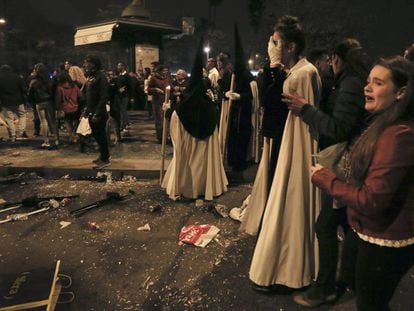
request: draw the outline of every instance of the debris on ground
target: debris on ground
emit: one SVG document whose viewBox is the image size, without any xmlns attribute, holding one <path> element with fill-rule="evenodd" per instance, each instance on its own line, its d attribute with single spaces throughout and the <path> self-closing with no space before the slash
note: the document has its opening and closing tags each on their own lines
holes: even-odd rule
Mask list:
<svg viewBox="0 0 414 311">
<path fill-rule="evenodd" d="M 203 207 L 204 203 L 205 202 L 201 199 L 197 199 L 195 202 L 195 206 L 198 208 L 199 208 Z"/>
<path fill-rule="evenodd" d="M 63 179 L 69 179 L 70 177 L 70 175 L 68 174 L 65 175 L 60 178 Z"/>
<path fill-rule="evenodd" d="M 221 230 L 213 225 L 209 224 L 198 225 L 192 224 L 193 225 L 184 226 L 181 230 L 179 237 L 179 243 L 191 244 L 200 247 L 205 247 L 219 232 Z"/>
<path fill-rule="evenodd" d="M 121 180 L 124 182 L 135 182 L 137 178 L 135 176 L 129 175 L 124 175 Z"/>
<path fill-rule="evenodd" d="M 59 228 L 62 229 L 63 229 L 67 227 L 72 223 L 70 222 L 64 221 L 60 221 L 59 223 L 61 227 Z"/>
<path fill-rule="evenodd" d="M 159 204 L 155 205 L 150 205 L 148 209 L 151 213 L 158 212 L 162 210 L 162 206 Z"/>
<path fill-rule="evenodd" d="M 143 289 L 148 290 L 149 288 L 150 287 L 154 285 L 154 282 L 150 281 L 151 277 L 152 276 L 148 276 L 145 281 L 141 284 L 140 288 Z"/>
<path fill-rule="evenodd" d="M 106 184 L 111 184 L 112 182 L 112 173 L 110 172 L 97 172 L 97 176 L 96 174 L 97 179 L 101 179 L 101 181 L 108 183 Z"/>
<path fill-rule="evenodd" d="M 103 231 L 97 223 L 95 222 L 88 221 L 87 224 L 88 228 L 94 231 L 103 232 Z"/>
<path fill-rule="evenodd" d="M 222 216 L 223 218 L 227 218 L 229 215 L 228 209 L 227 206 L 226 206 L 222 204 L 216 204 L 215 207 L 216 212 Z"/>
<path fill-rule="evenodd" d="M 145 225 L 137 228 L 138 231 L 150 231 L 151 229 L 150 225 L 147 223 Z"/>
<path fill-rule="evenodd" d="M 21 155 L 20 152 L 16 151 L 17 152 L 13 152 L 11 155 L 11 156 L 16 157 L 17 157 Z"/>
</svg>

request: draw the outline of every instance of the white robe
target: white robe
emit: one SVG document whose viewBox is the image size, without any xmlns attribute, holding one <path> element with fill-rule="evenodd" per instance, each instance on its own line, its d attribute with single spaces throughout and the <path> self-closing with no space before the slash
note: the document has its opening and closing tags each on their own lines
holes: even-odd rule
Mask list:
<svg viewBox="0 0 414 311">
<path fill-rule="evenodd" d="M 312 164 L 312 156 L 317 150 L 317 143 L 315 137 L 312 137 L 310 128 L 298 117 L 289 112 L 284 131 L 278 160 L 271 188 L 265 209 L 261 228 L 253 256 L 250 271 L 250 278 L 254 283 L 264 286 L 279 284 L 294 288 L 300 288 L 310 284 L 313 278 L 317 275 L 318 255 L 315 231 L 315 221 L 318 215 L 320 207 L 320 194 L 311 182 L 310 168 Z M 321 83 L 316 68 L 305 59 L 301 59 L 291 70 L 283 86 L 283 93 L 297 94 L 305 98 L 308 104 L 313 105 L 319 101 Z"/>
<path fill-rule="evenodd" d="M 174 151 L 173 158 L 167 170 L 164 178 L 162 184 L 170 198 L 174 199 L 180 196 L 197 199 L 200 195 L 204 195 L 206 200 L 212 200 L 214 196 L 218 196 L 227 191 L 228 182 L 223 165 L 219 144 L 217 127 L 212 135 L 203 140 L 195 138 L 188 133 L 180 121 L 179 117 L 175 111 L 172 115 L 170 125 L 170 135 L 173 143 Z"/>
</svg>

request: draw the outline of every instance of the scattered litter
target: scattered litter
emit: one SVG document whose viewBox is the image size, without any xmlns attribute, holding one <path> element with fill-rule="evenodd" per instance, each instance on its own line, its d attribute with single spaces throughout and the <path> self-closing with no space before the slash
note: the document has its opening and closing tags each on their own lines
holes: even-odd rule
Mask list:
<svg viewBox="0 0 414 311">
<path fill-rule="evenodd" d="M 64 207 L 65 206 L 71 203 L 71 199 L 69 198 L 63 198 L 60 202 L 60 206 Z"/>
<path fill-rule="evenodd" d="M 141 284 L 140 288 L 143 289 L 148 290 L 149 288 L 149 287 L 154 285 L 154 282 L 150 281 L 151 276 L 148 276 L 145 281 Z"/>
<path fill-rule="evenodd" d="M 111 184 L 112 182 L 112 173 L 110 172 L 97 172 L 97 174 L 96 176 L 98 181 L 106 182 L 107 184 Z"/>
<path fill-rule="evenodd" d="M 219 235 L 217 235 L 214 239 L 214 241 L 218 243 L 221 246 L 225 248 L 229 247 L 231 244 L 231 242 L 227 240 L 224 240 L 224 241 L 221 239 L 219 239 Z"/>
<path fill-rule="evenodd" d="M 68 174 L 65 175 L 60 178 L 63 179 L 69 179 L 70 177 L 70 175 Z"/>
<path fill-rule="evenodd" d="M 136 177 L 134 176 L 128 175 L 126 175 L 122 177 L 122 181 L 125 182 L 134 182 L 136 181 Z"/>
<path fill-rule="evenodd" d="M 195 206 L 198 208 L 200 208 L 204 205 L 204 201 L 201 199 L 197 199 L 195 202 Z"/>
<path fill-rule="evenodd" d="M 199 225 L 191 224 L 193 225 L 184 226 L 181 230 L 179 237 L 179 242 L 188 244 L 192 244 L 199 247 L 204 247 L 217 235 L 220 230 L 216 226 L 209 224 Z"/>
<path fill-rule="evenodd" d="M 242 222 L 244 216 L 249 206 L 249 202 L 251 197 L 251 195 L 248 195 L 241 205 L 241 207 L 236 207 L 231 209 L 229 215 L 231 219 Z"/>
<path fill-rule="evenodd" d="M 143 226 L 137 228 L 138 231 L 150 231 L 151 229 L 149 224 L 148 223 Z"/>
<path fill-rule="evenodd" d="M 60 221 L 59 223 L 61 227 L 59 228 L 62 229 L 63 229 L 67 227 L 72 223 L 70 222 L 64 221 Z"/>
<path fill-rule="evenodd" d="M 228 209 L 227 206 L 226 206 L 222 204 L 216 204 L 215 207 L 215 209 L 219 215 L 220 214 L 223 218 L 227 218 L 229 215 Z"/>
<path fill-rule="evenodd" d="M 87 224 L 90 229 L 94 231 L 103 232 L 103 231 L 97 223 L 95 222 L 88 221 Z"/>
<path fill-rule="evenodd" d="M 13 152 L 11 155 L 11 156 L 16 157 L 17 157 L 21 155 L 20 152 L 16 151 L 17 152 Z"/>
<path fill-rule="evenodd" d="M 60 204 L 57 200 L 53 199 L 50 199 L 48 202 L 51 207 L 53 208 L 57 208 L 61 205 Z"/>
<path fill-rule="evenodd" d="M 149 210 L 151 213 L 158 212 L 162 210 L 162 206 L 159 204 L 155 205 L 156 206 L 151 205 L 149 206 Z"/>
</svg>

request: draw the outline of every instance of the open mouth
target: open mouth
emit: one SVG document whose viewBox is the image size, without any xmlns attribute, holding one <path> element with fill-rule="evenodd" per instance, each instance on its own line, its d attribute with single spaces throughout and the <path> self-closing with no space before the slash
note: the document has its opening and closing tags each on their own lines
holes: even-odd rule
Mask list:
<svg viewBox="0 0 414 311">
<path fill-rule="evenodd" d="M 367 95 L 365 95 L 365 100 L 368 101 L 374 101 L 374 97 Z"/>
</svg>

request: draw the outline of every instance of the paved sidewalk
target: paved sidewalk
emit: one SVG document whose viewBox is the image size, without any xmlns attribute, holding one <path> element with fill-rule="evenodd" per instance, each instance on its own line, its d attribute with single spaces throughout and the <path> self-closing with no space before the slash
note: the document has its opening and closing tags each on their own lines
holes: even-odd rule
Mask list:
<svg viewBox="0 0 414 311">
<path fill-rule="evenodd" d="M 8 135 L 5 125 L 0 127 L 0 176 L 23 172 L 35 172 L 40 175 L 51 177 L 58 177 L 68 174 L 76 176 L 91 176 L 96 175 L 92 162 L 97 156 L 96 144 L 87 149 L 87 153 L 81 153 L 78 145 L 70 145 L 66 131 L 60 131 L 61 146 L 56 150 L 44 150 L 40 148 L 42 141 L 41 137 L 33 137 L 33 132 L 32 112 L 28 112 L 27 132 L 29 139 L 12 143 L 7 141 Z M 148 120 L 147 111 L 129 111 L 131 126 L 129 136 L 125 137 L 123 141 L 111 147 L 111 165 L 104 170 L 112 171 L 114 175 L 121 174 L 132 175 L 139 178 L 156 178 L 159 174 L 161 163 L 161 145 L 157 143 L 155 135 L 154 120 Z M 172 156 L 172 147 L 166 145 L 166 169 Z"/>
</svg>

